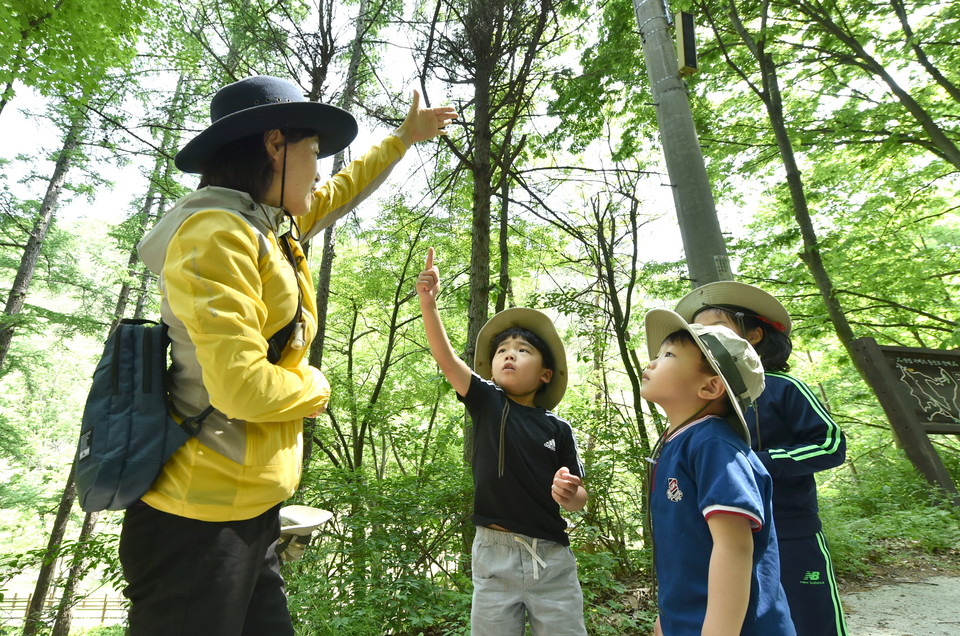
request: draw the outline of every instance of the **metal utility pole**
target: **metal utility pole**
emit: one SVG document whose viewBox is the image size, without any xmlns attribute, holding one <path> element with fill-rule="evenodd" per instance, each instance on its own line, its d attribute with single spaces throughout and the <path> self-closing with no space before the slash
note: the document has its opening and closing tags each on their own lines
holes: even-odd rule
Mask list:
<svg viewBox="0 0 960 636">
<path fill-rule="evenodd" d="M 685 85 L 680 77 L 677 57 L 667 12 L 662 0 L 633 0 L 643 45 L 643 50 L 666 164 L 674 199 L 689 274 L 693 287 L 720 280 L 732 280 L 732 275 L 701 150 L 694 125 Z"/>
</svg>

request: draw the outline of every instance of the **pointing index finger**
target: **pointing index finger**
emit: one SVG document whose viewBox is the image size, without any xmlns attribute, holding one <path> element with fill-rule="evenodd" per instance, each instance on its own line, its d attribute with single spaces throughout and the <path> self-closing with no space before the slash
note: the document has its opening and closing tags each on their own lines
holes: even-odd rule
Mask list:
<svg viewBox="0 0 960 636">
<path fill-rule="evenodd" d="M 429 269 L 433 268 L 434 252 L 434 248 L 429 246 L 426 262 L 425 269 Z"/>
</svg>

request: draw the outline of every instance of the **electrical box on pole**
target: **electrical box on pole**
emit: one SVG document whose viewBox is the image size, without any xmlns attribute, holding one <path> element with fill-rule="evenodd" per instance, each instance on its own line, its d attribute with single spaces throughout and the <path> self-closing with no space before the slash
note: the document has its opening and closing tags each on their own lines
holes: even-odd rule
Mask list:
<svg viewBox="0 0 960 636">
<path fill-rule="evenodd" d="M 713 197 L 695 127 L 672 36 L 671 20 L 662 0 L 633 0 L 655 109 L 662 147 L 675 205 L 689 274 L 693 287 L 720 280 L 732 280 L 732 275 Z M 696 69 L 695 47 L 691 38 L 691 56 L 686 57 L 686 40 L 693 37 L 693 17 L 689 16 L 688 26 L 680 25 L 684 43 L 684 63 L 687 68 Z"/>
<path fill-rule="evenodd" d="M 684 12 L 676 13 L 674 22 L 676 31 L 676 43 L 679 73 L 682 78 L 697 73 L 696 44 L 694 18 L 692 14 Z"/>
</svg>

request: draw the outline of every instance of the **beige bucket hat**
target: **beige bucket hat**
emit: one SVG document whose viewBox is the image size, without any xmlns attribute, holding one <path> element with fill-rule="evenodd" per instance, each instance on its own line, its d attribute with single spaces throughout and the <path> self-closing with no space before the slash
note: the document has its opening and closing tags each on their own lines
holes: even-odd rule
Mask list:
<svg viewBox="0 0 960 636">
<path fill-rule="evenodd" d="M 677 303 L 675 311 L 688 321 L 692 321 L 695 315 L 705 307 L 716 306 L 724 307 L 731 306 L 744 308 L 766 319 L 786 335 L 790 334 L 792 325 L 789 313 L 775 297 L 760 288 L 748 284 L 732 281 L 718 281 L 700 286 L 688 293 Z M 778 325 L 784 328 L 779 329 Z"/>
<path fill-rule="evenodd" d="M 765 383 L 764 372 L 759 356 L 748 342 L 725 326 L 705 326 L 689 323 L 678 313 L 663 309 L 654 309 L 646 314 L 645 325 L 648 353 L 652 360 L 658 355 L 662 342 L 671 334 L 681 330 L 690 333 L 713 370 L 719 375 L 723 382 L 737 417 L 735 421 L 728 417 L 738 434 L 750 445 L 750 436 L 744 413 L 754 403 L 764 389 Z"/>
<path fill-rule="evenodd" d="M 474 370 L 483 378 L 492 380 L 492 362 L 490 354 L 490 344 L 496 335 L 512 327 L 521 327 L 537 335 L 546 344 L 554 361 L 552 381 L 536 394 L 534 401 L 537 406 L 549 410 L 555 408 L 564 395 L 567 384 L 567 364 L 564 346 L 553 323 L 548 316 L 539 311 L 528 308 L 516 307 L 502 311 L 491 318 L 481 329 L 476 340 L 474 362 Z"/>
</svg>

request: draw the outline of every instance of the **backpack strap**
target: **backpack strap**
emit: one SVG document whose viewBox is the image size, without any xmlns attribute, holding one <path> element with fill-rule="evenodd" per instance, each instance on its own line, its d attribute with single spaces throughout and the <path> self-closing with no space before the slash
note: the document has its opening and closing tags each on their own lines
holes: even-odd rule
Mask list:
<svg viewBox="0 0 960 636">
<path fill-rule="evenodd" d="M 274 364 L 278 362 L 283 351 L 301 320 L 303 293 L 298 280 L 297 284 L 298 294 L 298 305 L 294 317 L 289 323 L 268 339 L 268 360 Z M 278 237 L 278 243 L 284 256 L 293 268 L 295 277 L 297 277 L 298 273 L 292 247 L 289 241 L 294 240 L 290 231 Z"/>
<path fill-rule="evenodd" d="M 211 405 L 199 414 L 183 419 L 183 421 L 179 423 L 179 427 L 189 436 L 192 437 L 199 434 L 204 420 L 216 409 Z"/>
</svg>

